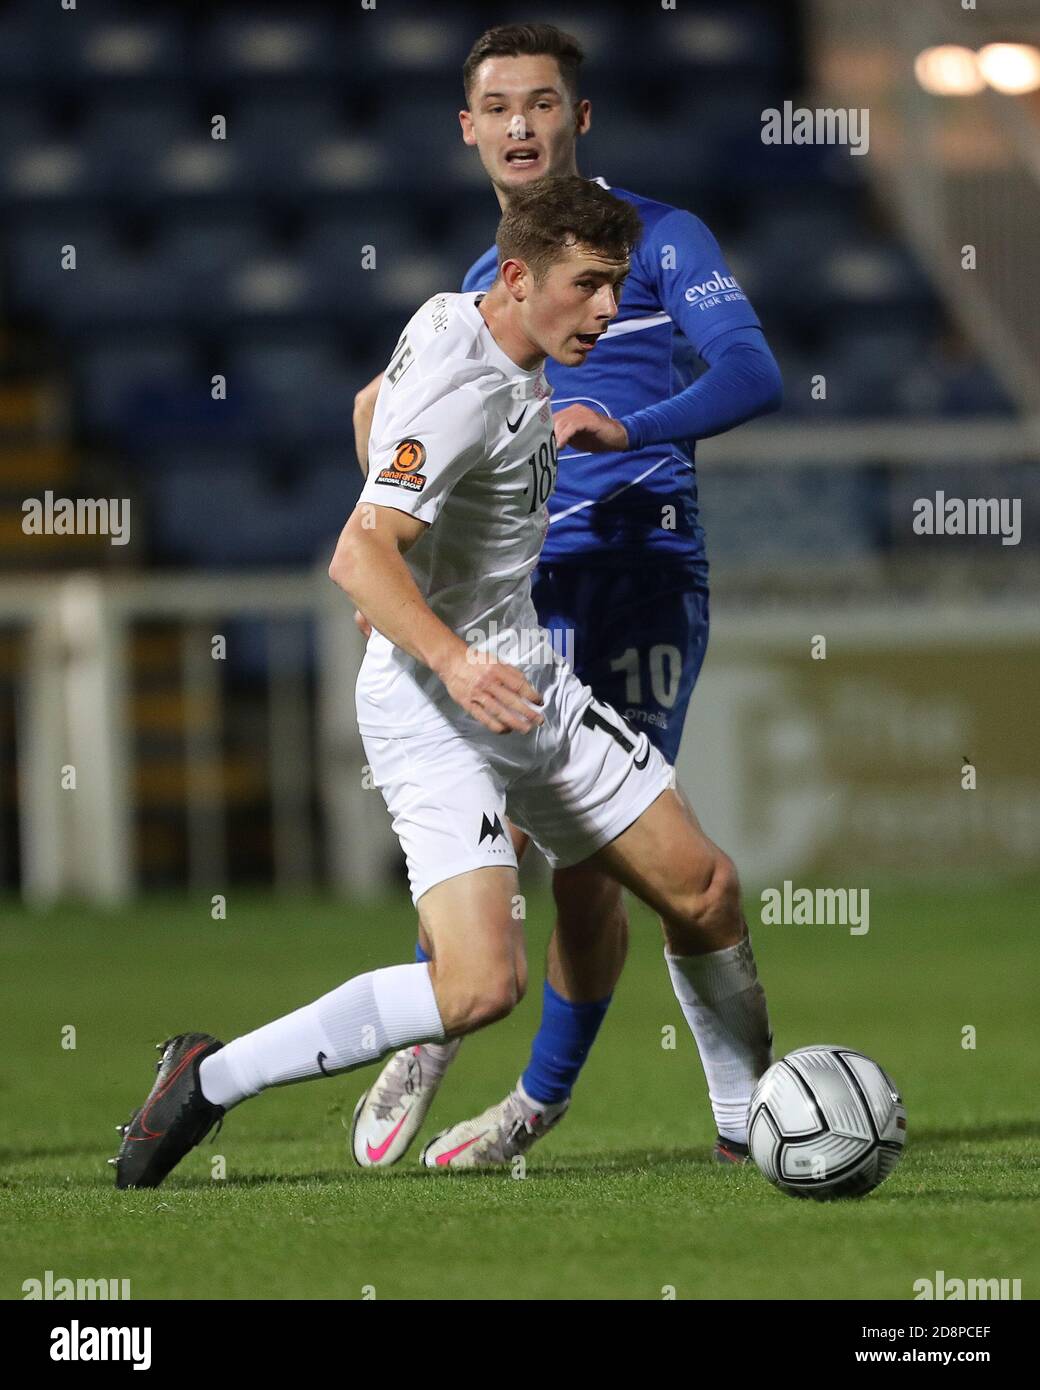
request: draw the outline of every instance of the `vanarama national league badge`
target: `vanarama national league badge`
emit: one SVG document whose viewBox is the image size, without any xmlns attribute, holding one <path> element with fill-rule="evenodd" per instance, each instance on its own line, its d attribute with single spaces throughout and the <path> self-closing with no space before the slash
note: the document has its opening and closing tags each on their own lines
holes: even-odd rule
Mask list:
<svg viewBox="0 0 1040 1390">
<path fill-rule="evenodd" d="M 426 451 L 424 445 L 416 439 L 406 438 L 397 445 L 390 467 L 380 472 L 376 482 L 417 492 L 422 491 L 427 477 L 418 471 L 426 460 Z"/>
</svg>

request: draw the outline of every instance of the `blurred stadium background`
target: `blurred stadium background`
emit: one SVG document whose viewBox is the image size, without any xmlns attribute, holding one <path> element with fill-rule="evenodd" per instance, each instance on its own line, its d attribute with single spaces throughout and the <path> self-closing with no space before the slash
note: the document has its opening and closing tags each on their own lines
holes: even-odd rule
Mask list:
<svg viewBox="0 0 1040 1390">
<path fill-rule="evenodd" d="M 1040 95 L 997 92 L 961 54 L 917 62 L 933 46 L 1040 41 L 1035 4 L 990 0 L 977 14 L 939 3 L 680 3 L 679 8 L 428 4 L 147 6 L 14 0 L 0 21 L 0 883 L 34 905 L 69 896 L 116 903 L 162 887 L 220 894 L 233 884 L 375 895 L 401 872 L 380 795 L 366 788 L 351 691 L 361 648 L 347 603 L 325 577 L 333 542 L 360 488 L 351 435 L 353 393 L 383 366 L 406 318 L 430 293 L 452 287 L 493 237 L 497 208 L 475 155 L 457 138 L 461 62 L 478 32 L 500 20 L 547 18 L 582 38 L 595 122 L 578 155 L 584 172 L 691 209 L 709 222 L 758 312 L 786 379 L 783 413 L 698 446 L 700 489 L 713 578 L 713 639 L 679 767 L 708 826 L 753 882 L 815 873 L 1016 874 L 1035 867 L 1040 834 L 1038 507 L 1040 500 Z M 1021 500 L 1022 540 L 914 535 L 913 501 L 945 495 Z M 870 109 L 869 155 L 835 145 L 763 145 L 762 111 L 784 105 Z M 57 498 L 130 498 L 131 539 L 25 534 L 22 503 L 51 490 Z M 977 768 L 978 790 L 961 790 L 966 762 Z M 213 116 L 226 117 L 227 139 L 210 138 Z M 964 246 L 977 248 L 977 269 L 961 268 Z M 815 636 L 827 638 L 826 661 L 809 654 Z"/>
</svg>

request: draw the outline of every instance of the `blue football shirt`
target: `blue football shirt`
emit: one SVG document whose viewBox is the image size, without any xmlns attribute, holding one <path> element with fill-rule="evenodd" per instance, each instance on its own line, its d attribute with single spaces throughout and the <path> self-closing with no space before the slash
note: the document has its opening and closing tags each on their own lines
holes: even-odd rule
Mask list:
<svg viewBox="0 0 1040 1390">
<path fill-rule="evenodd" d="M 580 402 L 616 419 L 668 399 L 692 383 L 698 374 L 697 356 L 716 336 L 734 329 L 762 326 L 732 274 L 713 235 L 701 220 L 689 212 L 595 180 L 634 205 L 645 227 L 623 290 L 619 314 L 582 365 L 571 369 L 548 359 L 545 371 L 553 390 L 553 409 Z M 589 453 L 566 449 L 560 453 L 557 485 L 549 504 L 550 525 L 542 555 L 543 565 L 578 560 L 585 564 L 639 561 L 650 552 L 660 559 L 704 560 L 704 538 L 699 522 L 693 440 L 653 445 L 625 453 Z M 497 276 L 497 253 L 494 245 L 471 266 L 461 286 L 464 292 L 488 291 Z"/>
</svg>

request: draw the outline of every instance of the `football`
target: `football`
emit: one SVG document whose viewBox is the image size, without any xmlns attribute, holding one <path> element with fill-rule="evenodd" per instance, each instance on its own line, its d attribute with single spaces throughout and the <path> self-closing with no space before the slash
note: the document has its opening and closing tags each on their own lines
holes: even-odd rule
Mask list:
<svg viewBox="0 0 1040 1390">
<path fill-rule="evenodd" d="M 843 1046 L 820 1044 L 797 1049 L 772 1065 L 757 1083 L 749 1107 L 748 1145 L 751 1158 L 768 1181 L 789 1195 L 823 1200 L 866 1195 L 887 1178 L 899 1161 L 906 1138 L 906 1113 L 897 1087 L 881 1066 L 863 1054 Z"/>
</svg>

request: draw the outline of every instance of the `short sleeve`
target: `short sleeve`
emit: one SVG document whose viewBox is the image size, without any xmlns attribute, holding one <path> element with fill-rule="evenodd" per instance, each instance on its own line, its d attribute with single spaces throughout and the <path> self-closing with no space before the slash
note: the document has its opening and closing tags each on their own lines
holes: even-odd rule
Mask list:
<svg viewBox="0 0 1040 1390">
<path fill-rule="evenodd" d="M 369 471 L 359 501 L 391 507 L 432 524 L 459 479 L 483 457 L 485 429 L 481 395 L 470 386 L 461 386 L 445 378 L 433 377 L 409 385 L 399 398 L 385 379 L 377 403 L 369 452 Z"/>
<path fill-rule="evenodd" d="M 640 250 L 647 272 L 658 288 L 662 307 L 698 353 L 720 334 L 736 328 L 761 327 L 760 322 L 741 287 L 733 276 L 716 239 L 704 223 L 691 213 L 677 209 L 662 217 L 642 243 Z"/>
</svg>

